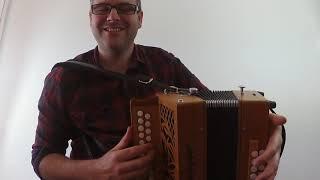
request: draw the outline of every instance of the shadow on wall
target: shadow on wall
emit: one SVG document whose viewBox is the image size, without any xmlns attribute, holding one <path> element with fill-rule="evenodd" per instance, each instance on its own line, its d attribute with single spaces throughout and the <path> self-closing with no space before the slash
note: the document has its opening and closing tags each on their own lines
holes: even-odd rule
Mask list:
<svg viewBox="0 0 320 180">
<path fill-rule="evenodd" d="M 7 21 L 6 20 L 7 18 L 6 17 L 8 13 L 10 8 L 11 2 L 10 0 L 0 0 L 2 1 L 0 5 L 0 18 L 1 16 L 0 25 L 0 53 L 1 55 L 2 43 L 3 45 L 2 38 L 4 36 L 6 24 Z M 0 58 L 0 62 L 1 64 L 1 60 Z"/>
<path fill-rule="evenodd" d="M 1 4 L 1 10 L 0 35 L 0 75 L 2 75 L 2 77 L 0 77 L 0 80 L 4 80 L 5 76 L 6 75 L 1 73 L 5 72 L 4 70 L 4 64 L 5 58 L 3 54 L 4 38 L 6 34 L 7 20 L 7 15 L 11 6 L 11 1 L 9 0 L 3 0 L 3 2 Z M 9 101 L 8 96 L 3 96 L 1 99 L 1 100 L 3 104 L 0 104 L 0 116 L 1 114 L 0 121 L 1 124 L 0 129 L 0 143 L 3 142 L 4 137 L 5 133 L 6 121 L 8 118 L 8 112 L 13 103 Z M 6 84 L 0 92 L 3 90 L 6 92 L 9 92 L 5 90 L 8 90 Z"/>
<path fill-rule="evenodd" d="M 16 1 L 6 0 L 7 4 L 6 16 L 6 20 L 4 21 L 4 25 L 2 37 L 0 41 L 0 82 L 1 86 L 0 91 L 0 132 L 0 145 L 5 141 L 9 123 L 11 113 L 15 106 L 17 93 L 22 80 L 21 77 L 25 60 L 25 51 L 28 46 L 30 38 L 25 38 L 29 35 L 31 35 L 32 31 L 24 31 L 24 33 L 21 33 L 21 29 L 25 29 L 25 25 L 22 22 L 21 16 L 14 16 L 14 13 L 19 14 L 20 9 L 25 7 L 18 7 Z"/>
</svg>

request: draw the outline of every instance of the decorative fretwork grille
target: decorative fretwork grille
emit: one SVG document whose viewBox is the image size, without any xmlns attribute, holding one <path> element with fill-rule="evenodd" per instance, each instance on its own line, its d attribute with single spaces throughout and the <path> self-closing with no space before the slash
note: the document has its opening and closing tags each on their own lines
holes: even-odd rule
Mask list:
<svg viewBox="0 0 320 180">
<path fill-rule="evenodd" d="M 175 178 L 175 173 L 176 169 L 175 164 L 176 161 L 175 156 L 175 147 L 177 146 L 175 136 L 176 138 L 174 115 L 172 110 L 171 110 L 167 107 L 161 104 L 160 107 L 160 112 L 161 132 L 161 142 L 164 154 L 164 161 L 165 171 L 164 173 L 167 180 L 174 180 Z"/>
</svg>

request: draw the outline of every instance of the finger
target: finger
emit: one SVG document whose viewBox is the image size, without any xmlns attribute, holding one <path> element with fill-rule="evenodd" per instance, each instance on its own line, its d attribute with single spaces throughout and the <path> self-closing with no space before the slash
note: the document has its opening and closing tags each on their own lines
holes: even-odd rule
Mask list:
<svg viewBox="0 0 320 180">
<path fill-rule="evenodd" d="M 270 146 L 269 144 L 266 149 L 263 153 L 253 160 L 252 165 L 257 166 L 262 165 L 268 162 L 276 153 L 276 152 L 275 148 L 271 147 Z"/>
<path fill-rule="evenodd" d="M 287 119 L 283 116 L 272 113 L 269 113 L 269 117 L 273 124 L 276 125 L 282 125 L 286 123 L 287 121 Z"/>
<path fill-rule="evenodd" d="M 134 146 L 124 149 L 118 152 L 118 160 L 121 161 L 127 161 L 133 159 L 134 159 L 141 156 L 146 154 L 153 149 L 153 148 L 152 144 L 148 143 L 146 144 Z"/>
<path fill-rule="evenodd" d="M 258 175 L 255 180 L 268 180 L 273 178 L 271 177 L 275 177 L 276 172 L 274 172 L 276 171 L 270 168 L 266 168 L 263 172 Z"/>
<path fill-rule="evenodd" d="M 278 131 L 282 132 L 281 131 L 281 129 L 276 128 L 276 129 L 273 133 L 270 138 L 267 146 L 264 152 L 255 159 L 253 160 L 252 164 L 256 166 L 262 165 L 263 164 L 267 162 L 275 156 L 275 154 L 281 151 L 282 137 L 278 135 L 279 133 Z M 279 126 L 280 128 L 282 127 L 280 126 Z"/>
<path fill-rule="evenodd" d="M 267 165 L 264 169 L 263 172 L 259 174 L 258 179 L 258 180 L 261 179 L 272 179 L 273 176 L 274 178 L 277 173 L 279 163 L 280 159 L 280 155 L 278 152 L 270 161 L 269 160 Z"/>
<path fill-rule="evenodd" d="M 152 165 L 152 163 L 154 159 L 155 152 L 154 150 L 150 150 L 146 155 L 142 156 L 139 157 L 128 161 L 122 162 L 120 168 L 121 168 L 121 172 L 126 173 L 133 171 L 134 171 L 145 168 L 153 166 Z"/>
<path fill-rule="evenodd" d="M 268 180 L 274 180 L 276 176 L 275 174 L 270 177 L 269 178 Z"/>
<path fill-rule="evenodd" d="M 262 173 L 259 174 L 255 180 L 273 180 L 275 177 L 277 173 L 278 166 L 273 163 L 268 164 L 267 166 Z"/>
<path fill-rule="evenodd" d="M 276 153 L 276 151 L 270 148 L 269 149 L 267 148 L 262 154 L 252 161 L 252 165 L 257 166 L 263 165 L 267 163 Z"/>
<path fill-rule="evenodd" d="M 120 141 L 111 151 L 120 150 L 125 148 L 128 147 L 132 139 L 132 131 L 131 127 L 128 127 L 126 133 L 122 138 Z"/>
</svg>

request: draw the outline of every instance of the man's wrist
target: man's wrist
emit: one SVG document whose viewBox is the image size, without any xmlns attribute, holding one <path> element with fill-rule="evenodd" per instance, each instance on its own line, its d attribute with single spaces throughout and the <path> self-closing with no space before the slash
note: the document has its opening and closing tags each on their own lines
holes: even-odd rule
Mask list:
<svg viewBox="0 0 320 180">
<path fill-rule="evenodd" d="M 97 160 L 72 160 L 62 155 L 58 154 L 49 154 L 48 156 L 44 157 L 40 164 L 39 168 L 41 177 L 48 180 L 53 179 L 64 179 L 73 180 L 71 179 L 78 180 L 82 180 L 94 179 L 94 177 L 98 174 L 99 170 L 97 165 Z"/>
</svg>

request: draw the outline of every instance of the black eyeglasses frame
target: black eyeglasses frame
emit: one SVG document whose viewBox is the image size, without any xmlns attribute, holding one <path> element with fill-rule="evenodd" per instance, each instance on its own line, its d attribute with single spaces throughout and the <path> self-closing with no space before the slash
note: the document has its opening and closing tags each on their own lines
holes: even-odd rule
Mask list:
<svg viewBox="0 0 320 180">
<path fill-rule="evenodd" d="M 116 10 L 118 14 L 123 15 L 132 15 L 137 13 L 141 11 L 139 4 L 138 4 L 122 3 L 114 5 L 109 4 L 105 3 L 100 3 L 96 4 L 91 4 L 91 13 L 95 15 L 109 15 L 113 8 L 114 9 Z M 133 7 L 134 11 L 123 12 L 122 10 L 119 10 L 120 7 L 125 5 Z M 101 5 L 105 5 L 106 11 L 102 13 L 98 13 L 93 9 L 98 6 L 103 6 Z"/>
</svg>

